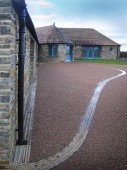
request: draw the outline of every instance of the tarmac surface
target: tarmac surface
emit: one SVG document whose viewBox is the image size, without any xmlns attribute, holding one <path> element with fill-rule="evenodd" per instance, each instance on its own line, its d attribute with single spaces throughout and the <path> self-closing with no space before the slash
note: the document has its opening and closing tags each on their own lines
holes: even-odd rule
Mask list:
<svg viewBox="0 0 127 170">
<path fill-rule="evenodd" d="M 64 149 L 68 145 L 79 130 L 79 126 L 82 120 L 84 111 L 87 107 L 92 96 L 95 88 L 100 81 L 119 74 L 119 71 L 113 68 L 123 69 L 121 70 L 127 71 L 127 67 L 126 66 L 82 63 L 75 62 L 73 63 L 53 63 L 39 64 L 37 88 L 36 97 L 34 119 L 33 127 L 32 144 L 30 162 L 35 162 L 49 157 Z M 81 146 L 78 151 L 73 154 L 70 158 L 52 169 L 55 170 L 127 170 L 127 96 L 127 75 L 120 77 L 113 80 L 106 85 L 102 91 L 98 102 L 94 117 L 91 124 L 88 134 L 84 142 Z"/>
</svg>

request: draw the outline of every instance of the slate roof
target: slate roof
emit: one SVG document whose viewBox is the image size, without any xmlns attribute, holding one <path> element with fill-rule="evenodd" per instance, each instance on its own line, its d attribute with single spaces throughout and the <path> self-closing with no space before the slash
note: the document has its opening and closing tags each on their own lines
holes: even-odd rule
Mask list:
<svg viewBox="0 0 127 170">
<path fill-rule="evenodd" d="M 119 44 L 113 41 L 107 37 L 97 31 L 93 29 L 87 28 L 58 28 L 54 25 L 52 25 L 50 26 L 40 27 L 36 29 L 37 34 L 39 41 L 40 44 L 51 43 L 65 43 L 79 45 L 113 45 L 111 46 L 115 45 L 119 46 Z"/>
<path fill-rule="evenodd" d="M 72 44 L 72 42 L 63 31 L 58 28 L 54 25 L 50 25 L 52 26 L 48 26 L 36 28 L 36 31 L 38 38 L 40 44 L 51 43 L 63 43 L 61 44 L 65 43 L 65 44 L 67 43 Z"/>
</svg>

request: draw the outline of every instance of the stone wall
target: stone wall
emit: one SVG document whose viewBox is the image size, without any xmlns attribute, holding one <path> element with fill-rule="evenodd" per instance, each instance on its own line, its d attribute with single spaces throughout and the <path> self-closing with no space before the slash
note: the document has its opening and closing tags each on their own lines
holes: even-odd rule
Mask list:
<svg viewBox="0 0 127 170">
<path fill-rule="evenodd" d="M 0 167 L 8 165 L 10 165 L 12 162 L 14 154 L 16 139 L 17 141 L 17 136 L 16 132 L 17 126 L 17 110 L 18 112 L 17 103 L 17 98 L 18 94 L 17 90 L 18 82 L 18 64 L 17 66 L 18 60 L 18 43 L 17 38 L 18 40 L 18 16 L 15 11 L 12 5 L 12 0 L 0 0 Z M 27 28 L 26 26 L 26 48 L 25 69 L 25 93 L 24 97 L 25 101 L 25 106 L 24 110 L 25 110 L 29 96 L 30 82 L 30 61 L 33 63 L 33 73 L 31 73 L 33 75 L 35 74 L 36 70 L 35 65 L 36 67 L 36 59 L 35 54 L 37 54 L 38 53 L 34 51 L 34 58 L 32 55 L 32 61 L 30 58 L 30 51 L 31 34 Z M 36 48 L 35 51 L 37 50 L 35 40 L 34 42 L 34 47 L 32 45 L 31 48 L 35 48 Z"/>
<path fill-rule="evenodd" d="M 14 17 L 14 14 L 12 14 L 12 7 L 11 0 L 6 0 L 4 1 L 0 0 L 0 166 L 8 165 L 11 161 L 12 157 L 11 156 L 13 152 L 14 145 L 15 133 L 16 125 L 15 127 L 16 114 L 15 114 L 17 110 L 16 105 L 16 98 L 17 100 L 16 91 L 17 71 L 16 65 L 17 61 L 16 38 L 16 29 L 17 31 L 16 25 L 16 21 Z"/>
<path fill-rule="evenodd" d="M 58 48 L 58 59 L 59 57 L 58 61 L 66 61 L 66 45 L 59 45 Z"/>
<path fill-rule="evenodd" d="M 25 35 L 26 43 L 26 51 L 25 62 L 24 83 L 25 83 L 24 86 L 25 87 L 24 92 L 24 105 L 25 109 L 27 104 L 28 98 L 30 94 L 29 95 L 31 84 L 35 81 L 37 73 L 37 61 L 38 51 L 37 53 L 38 49 L 38 46 L 32 35 L 26 25 L 26 37 Z"/>
<path fill-rule="evenodd" d="M 82 46 L 74 46 L 73 51 L 73 58 L 76 59 L 81 59 L 82 57 Z"/>
<path fill-rule="evenodd" d="M 39 60 L 40 62 L 55 61 L 66 61 L 66 45 L 60 44 L 58 46 L 58 56 L 55 58 L 51 58 L 48 54 L 48 45 L 46 44 L 44 45 L 40 45 L 39 52 Z M 100 58 L 105 59 L 115 59 L 119 58 L 119 47 L 117 46 L 102 46 L 100 49 Z M 72 56 L 72 60 L 77 59 L 81 59 L 82 57 L 82 46 L 78 46 L 74 45 L 73 48 Z"/>
<path fill-rule="evenodd" d="M 62 44 L 59 44 L 58 47 L 58 56 L 54 58 L 50 57 L 49 54 L 49 48 L 47 44 L 42 44 L 44 45 L 40 45 L 39 48 L 39 62 L 51 62 L 49 61 L 53 62 L 66 61 L 66 45 Z"/>
<path fill-rule="evenodd" d="M 119 47 L 115 46 L 102 46 L 101 49 L 100 54 L 100 58 L 105 59 L 115 59 L 119 58 Z"/>
<path fill-rule="evenodd" d="M 49 59 L 48 54 L 48 45 L 46 44 L 42 44 L 44 45 L 39 45 L 39 57 L 38 61 L 41 62 L 47 61 L 48 57 Z"/>
<path fill-rule="evenodd" d="M 102 46 L 100 49 L 100 58 L 105 59 L 115 59 L 119 58 L 119 55 L 120 51 L 118 46 Z M 74 59 L 81 59 L 82 57 L 82 46 L 74 46 L 73 55 Z"/>
</svg>

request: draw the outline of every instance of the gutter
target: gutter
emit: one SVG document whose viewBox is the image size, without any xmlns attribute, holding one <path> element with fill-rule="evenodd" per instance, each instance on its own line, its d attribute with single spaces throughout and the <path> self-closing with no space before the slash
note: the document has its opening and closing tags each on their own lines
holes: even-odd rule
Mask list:
<svg viewBox="0 0 127 170">
<path fill-rule="evenodd" d="M 38 44 L 39 44 L 35 29 L 32 21 L 26 8 L 25 0 L 12 0 L 12 3 L 15 10 L 18 15 L 19 23 L 19 45 L 18 60 L 19 58 L 18 67 L 18 129 L 15 131 L 18 131 L 18 139 L 16 143 L 18 145 L 23 145 L 27 144 L 27 141 L 24 140 L 24 126 L 23 128 L 24 120 L 24 73 L 25 55 L 25 27 L 27 26 Z"/>
<path fill-rule="evenodd" d="M 25 33 L 26 17 L 26 6 L 27 5 L 23 4 L 18 14 L 19 20 L 19 47 L 18 60 L 19 58 L 18 67 L 18 130 L 17 128 L 18 134 L 18 139 L 16 143 L 18 145 L 26 145 L 27 143 L 28 142 L 24 140 L 24 126 L 23 128 L 24 120 L 24 71 L 25 55 Z"/>
</svg>

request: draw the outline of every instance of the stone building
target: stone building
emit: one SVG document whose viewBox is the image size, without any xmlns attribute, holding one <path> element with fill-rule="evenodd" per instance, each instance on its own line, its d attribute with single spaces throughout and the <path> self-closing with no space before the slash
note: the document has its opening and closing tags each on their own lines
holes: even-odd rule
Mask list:
<svg viewBox="0 0 127 170">
<path fill-rule="evenodd" d="M 34 27 L 34 26 L 26 8 L 25 1 L 23 0 L 0 0 L 0 169 L 5 166 L 11 165 L 15 151 L 16 141 L 19 146 L 23 141 L 18 138 L 20 135 L 22 139 L 22 124 L 19 128 L 18 118 L 19 112 L 23 112 L 22 114 L 23 118 L 27 112 L 28 102 L 31 95 L 30 92 L 32 85 L 36 78 L 36 63 L 38 55 L 38 41 Z M 21 123 L 24 120 L 20 120 Z"/>
<path fill-rule="evenodd" d="M 25 145 L 27 140 L 28 144 L 29 142 L 27 131 L 24 136 L 24 128 L 30 127 L 30 119 L 31 107 L 29 106 L 32 96 L 32 89 L 36 81 L 37 61 L 68 61 L 73 60 L 79 58 L 114 58 L 114 59 L 119 57 L 119 49 L 120 45 L 114 42 L 103 35 L 92 29 L 85 29 L 63 28 L 58 28 L 54 25 L 46 27 L 37 28 L 36 32 L 33 23 L 26 8 L 25 0 L 0 0 L 0 169 L 6 166 L 11 166 L 15 159 L 14 156 L 16 152 L 16 146 Z M 38 56 L 38 50 L 39 52 L 39 59 Z"/>
<path fill-rule="evenodd" d="M 120 49 L 120 45 L 116 43 L 107 37 L 105 36 L 93 29 L 79 28 L 57 28 L 54 23 L 54 25 L 42 27 L 37 28 L 36 30 L 39 41 L 40 46 L 39 49 L 39 61 L 68 61 L 78 59 L 89 59 L 94 58 L 111 59 L 115 59 L 119 58 Z"/>
</svg>

